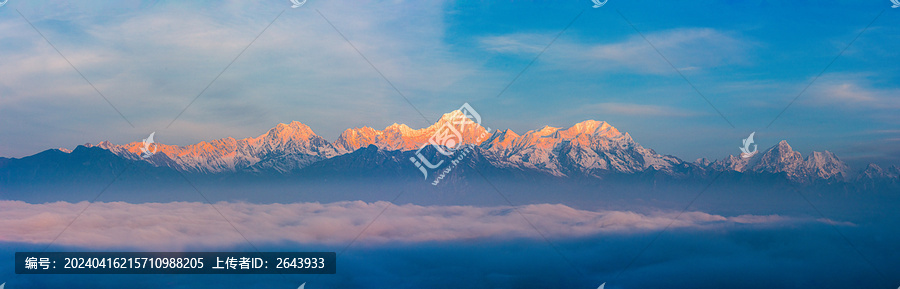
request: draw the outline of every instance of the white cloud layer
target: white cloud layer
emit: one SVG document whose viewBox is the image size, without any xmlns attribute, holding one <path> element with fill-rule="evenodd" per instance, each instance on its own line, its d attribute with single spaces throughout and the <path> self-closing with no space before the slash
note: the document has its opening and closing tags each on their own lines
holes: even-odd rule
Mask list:
<svg viewBox="0 0 900 289">
<path fill-rule="evenodd" d="M 126 247 L 164 249 L 182 249 L 188 247 L 210 247 L 240 245 L 246 242 L 214 209 L 226 216 L 242 234 L 255 244 L 287 242 L 326 244 L 345 244 L 355 238 L 389 203 L 380 202 L 345 201 L 325 204 L 316 203 L 260 204 L 220 202 L 213 207 L 206 203 L 188 202 L 131 204 L 121 202 L 93 203 L 53 244 L 89 247 Z M 379 219 L 369 227 L 357 242 L 367 243 L 447 241 L 486 238 L 540 238 L 534 230 L 510 207 L 426 206 L 407 204 L 390 206 Z M 673 222 L 678 213 L 669 211 L 644 214 L 628 211 L 594 211 L 580 210 L 558 204 L 525 205 L 518 209 L 546 236 L 553 238 L 569 238 L 604 233 L 622 234 L 669 228 L 713 229 L 740 224 L 773 225 L 812 221 L 773 215 L 745 215 L 730 217 L 699 212 L 685 212 Z M 63 202 L 32 204 L 19 201 L 0 201 L 0 242 L 48 243 L 89 204 Z"/>
</svg>

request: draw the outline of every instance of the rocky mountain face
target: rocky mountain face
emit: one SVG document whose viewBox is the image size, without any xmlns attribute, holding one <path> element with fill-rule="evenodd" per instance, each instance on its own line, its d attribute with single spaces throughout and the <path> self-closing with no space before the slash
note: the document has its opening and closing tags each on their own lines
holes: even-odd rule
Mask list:
<svg viewBox="0 0 900 289">
<path fill-rule="evenodd" d="M 418 149 L 423 145 L 429 143 L 429 139 L 440 129 L 447 125 L 453 125 L 462 137 L 461 145 L 475 144 L 480 135 L 487 132 L 485 128 L 463 117 L 460 111 L 456 110 L 450 113 L 445 114 L 434 124 L 426 128 L 415 130 L 410 128 L 404 124 L 394 124 L 382 130 L 375 130 L 368 127 L 348 129 L 344 131 L 334 143 L 341 153 L 347 153 L 372 145 L 384 150 L 401 150 L 405 151 Z M 465 123 L 455 124 L 450 122 L 466 119 Z"/>
<path fill-rule="evenodd" d="M 812 152 L 808 157 L 803 158 L 801 153 L 794 151 L 786 141 L 782 141 L 765 151 L 761 155 L 746 159 L 734 156 L 729 157 L 712 163 L 708 166 L 713 170 L 722 171 L 781 173 L 785 173 L 789 179 L 797 181 L 807 181 L 816 179 L 840 181 L 849 180 L 849 168 L 846 164 L 839 160 L 837 156 L 830 152 Z"/>
<path fill-rule="evenodd" d="M 857 175 L 857 180 L 864 180 L 869 179 L 873 180 L 884 179 L 897 179 L 900 175 L 900 169 L 895 165 L 886 170 L 875 164 L 869 164 L 866 168 Z"/>
<path fill-rule="evenodd" d="M 236 139 L 230 137 L 186 146 L 155 144 L 158 152 L 145 160 L 157 166 L 167 166 L 181 171 L 199 173 L 213 173 L 243 171 L 255 171 L 260 172 L 271 171 L 283 173 L 307 166 L 312 163 L 335 156 L 340 154 L 339 149 L 328 141 L 318 136 L 307 126 L 295 120 L 289 124 L 279 124 L 264 134 L 254 138 Z M 97 145 L 127 159 L 139 160 L 143 143 L 135 142 L 123 145 L 115 145 L 105 141 Z"/>
<path fill-rule="evenodd" d="M 588 120 L 565 129 L 546 126 L 542 129 L 529 131 L 520 136 L 509 130 L 502 131 L 493 135 L 479 146 L 485 150 L 489 161 L 496 166 L 539 170 L 557 176 L 578 175 L 576 174 L 595 176 L 603 172 L 635 173 L 650 169 L 671 172 L 674 167 L 684 162 L 674 156 L 663 156 L 638 144 L 626 133 L 622 133 L 607 123 L 600 121 Z"/>
<path fill-rule="evenodd" d="M 825 180 L 830 182 L 866 179 L 900 179 L 900 170 L 895 165 L 886 170 L 872 164 L 852 179 L 848 166 L 831 152 L 813 152 L 805 157 L 793 150 L 787 142 L 783 141 L 751 158 L 732 156 L 714 161 L 702 159 L 689 163 L 674 156 L 662 155 L 635 142 L 631 136 L 602 121 L 586 120 L 567 128 L 545 127 L 519 134 L 509 130 L 491 131 L 461 116 L 460 110 L 443 115 L 434 125 L 416 130 L 402 124 L 394 124 L 382 130 L 367 127 L 347 129 L 332 143 L 317 135 L 307 126 L 297 121 L 278 125 L 258 137 L 241 139 L 227 138 L 184 146 L 155 144 L 157 151 L 151 158 L 140 158 L 142 142 L 117 145 L 104 141 L 97 146 L 125 159 L 145 161 L 156 167 L 166 167 L 189 173 L 212 174 L 225 173 L 290 174 L 326 160 L 360 151 L 352 157 L 354 161 L 342 160 L 327 163 L 332 166 L 343 166 L 376 170 L 417 169 L 408 159 L 412 154 L 403 158 L 382 156 L 382 152 L 411 152 L 428 145 L 431 138 L 453 121 L 468 120 L 454 126 L 461 137 L 440 144 L 448 146 L 471 145 L 486 165 L 496 169 L 538 173 L 556 177 L 599 177 L 610 173 L 633 174 L 651 171 L 676 176 L 722 171 L 784 174 L 788 179 L 799 182 Z M 368 159 L 379 160 L 379 164 L 372 167 L 354 163 Z M 70 153 L 61 148 L 60 153 Z M 331 168 L 338 171 L 344 168 Z"/>
</svg>

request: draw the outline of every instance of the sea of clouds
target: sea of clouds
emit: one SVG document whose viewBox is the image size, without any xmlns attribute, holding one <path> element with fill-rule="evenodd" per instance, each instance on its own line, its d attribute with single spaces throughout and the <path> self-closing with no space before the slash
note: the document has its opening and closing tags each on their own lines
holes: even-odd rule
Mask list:
<svg viewBox="0 0 900 289">
<path fill-rule="evenodd" d="M 845 222 L 773 215 L 750 215 L 724 216 L 695 211 L 680 213 L 676 211 L 659 211 L 647 213 L 608 210 L 594 211 L 576 209 L 560 204 L 536 204 L 517 207 L 501 206 L 482 207 L 468 206 L 424 206 L 409 204 L 398 205 L 387 202 L 346 201 L 330 203 L 257 204 L 237 202 L 221 202 L 212 204 L 196 202 L 146 203 L 137 204 L 118 202 L 77 203 L 59 202 L 32 204 L 19 201 L 0 201 L 0 242 L 35 243 L 48 243 L 59 235 L 53 244 L 83 247 L 124 247 L 177 250 L 189 247 L 224 247 L 245 243 L 244 237 L 256 244 L 270 244 L 284 242 L 321 244 L 344 244 L 358 238 L 358 242 L 374 244 L 488 239 L 540 238 L 541 234 L 550 238 L 575 238 L 604 233 L 618 233 L 625 234 L 681 228 L 708 230 L 743 224 L 762 226 L 786 226 L 800 222 L 827 222 L 838 225 L 853 225 Z"/>
</svg>

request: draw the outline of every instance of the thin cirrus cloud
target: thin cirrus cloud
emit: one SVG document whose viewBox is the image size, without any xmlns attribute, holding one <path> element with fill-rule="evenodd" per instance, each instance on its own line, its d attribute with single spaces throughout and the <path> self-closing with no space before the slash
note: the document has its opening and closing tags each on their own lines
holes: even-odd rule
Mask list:
<svg viewBox="0 0 900 289">
<path fill-rule="evenodd" d="M 587 105 L 579 107 L 577 112 L 584 113 L 598 113 L 616 115 L 639 116 L 676 117 L 688 117 L 701 115 L 701 113 L 668 106 L 652 105 L 629 103 L 606 102 Z"/>
<path fill-rule="evenodd" d="M 89 247 L 127 247 L 165 249 L 181 249 L 194 246 L 217 247 L 244 244 L 243 238 L 208 204 L 192 202 L 154 203 L 133 204 L 121 202 L 99 202 L 92 205 L 56 240 L 54 244 Z M 220 202 L 215 207 L 230 220 L 238 230 L 252 242 L 259 244 L 287 242 L 329 244 L 343 244 L 354 239 L 389 202 L 342 201 L 333 203 L 259 204 Z M 537 233 L 511 207 L 425 206 L 408 204 L 392 206 L 359 237 L 358 242 L 376 244 L 412 242 L 446 241 L 487 238 L 497 239 L 538 238 Z M 778 226 L 811 220 L 774 215 L 745 215 L 730 217 L 694 211 L 681 214 L 669 211 L 642 213 L 627 211 L 594 211 L 580 210 L 559 204 L 535 204 L 518 208 L 546 236 L 554 238 L 574 238 L 603 233 L 626 234 L 666 228 L 699 229 L 712 229 L 738 225 Z M 0 201 L 0 242 L 47 243 L 58 233 L 88 204 L 62 202 L 33 204 L 17 201 Z"/>
<path fill-rule="evenodd" d="M 833 126 L 829 134 L 839 133 L 843 135 L 852 135 L 860 132 L 859 128 L 877 131 L 884 131 L 896 126 L 900 121 L 900 116 L 895 112 L 900 106 L 900 98 L 896 97 L 900 91 L 885 81 L 879 73 L 871 71 L 854 73 L 842 72 L 826 73 L 817 78 L 813 76 L 797 81 L 732 82 L 724 84 L 721 93 L 731 93 L 741 91 L 755 97 L 742 97 L 736 102 L 748 109 L 734 113 L 752 114 L 761 121 L 765 121 L 761 116 L 772 117 L 787 106 L 791 110 L 784 116 L 791 117 L 795 115 L 802 119 L 815 119 L 820 122 L 831 121 L 837 124 L 852 124 L 851 130 L 835 130 Z M 818 117 L 825 114 L 828 117 Z"/>
<path fill-rule="evenodd" d="M 745 65 L 750 63 L 750 52 L 758 45 L 731 32 L 708 28 L 680 28 L 662 31 L 645 33 L 646 38 L 681 71 L 693 71 L 725 65 Z M 553 44 L 552 50 L 541 56 L 541 61 L 552 65 L 570 68 L 589 67 L 594 70 L 623 70 L 638 74 L 671 74 L 675 72 L 645 40 L 637 34 L 617 42 L 603 43 L 574 42 L 560 39 Z M 479 40 L 483 49 L 497 53 L 532 56 L 542 51 L 553 35 L 517 33 L 505 35 L 483 37 Z"/>
<path fill-rule="evenodd" d="M 873 83 L 872 79 L 878 79 L 874 73 L 827 73 L 819 78 L 814 85 L 810 87 L 808 95 L 800 103 L 815 107 L 830 107 L 843 110 L 865 109 L 871 111 L 882 111 L 889 112 L 896 121 L 896 116 L 893 112 L 900 107 L 900 98 L 896 97 L 900 91 L 899 89 L 878 87 Z"/>
</svg>

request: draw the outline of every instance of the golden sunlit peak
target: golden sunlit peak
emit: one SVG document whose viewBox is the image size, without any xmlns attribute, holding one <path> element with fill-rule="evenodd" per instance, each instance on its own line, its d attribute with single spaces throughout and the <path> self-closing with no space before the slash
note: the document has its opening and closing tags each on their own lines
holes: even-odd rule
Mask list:
<svg viewBox="0 0 900 289">
<path fill-rule="evenodd" d="M 404 124 L 393 123 L 393 124 L 385 128 L 385 130 L 398 130 L 403 133 L 410 132 L 413 130 L 408 126 Z"/>
<path fill-rule="evenodd" d="M 587 120 L 577 123 L 567 130 L 569 133 L 580 134 L 582 133 L 587 134 L 594 134 L 598 132 L 602 132 L 608 130 L 612 130 L 615 132 L 612 134 L 618 134 L 617 130 L 607 123 L 603 121 Z"/>
</svg>

